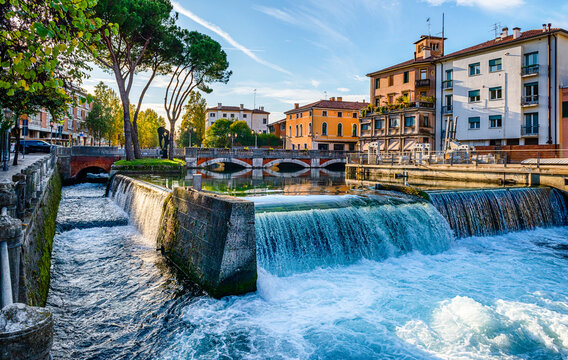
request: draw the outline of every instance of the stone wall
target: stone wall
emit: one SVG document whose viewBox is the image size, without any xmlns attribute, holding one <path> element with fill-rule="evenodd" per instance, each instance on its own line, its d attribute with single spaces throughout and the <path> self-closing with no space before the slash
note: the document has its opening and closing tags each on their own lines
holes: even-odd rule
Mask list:
<svg viewBox="0 0 568 360">
<path fill-rule="evenodd" d="M 256 290 L 257 269 L 256 258 L 256 244 L 254 222 L 254 203 L 245 200 L 186 188 L 176 188 L 165 203 L 161 229 L 158 235 L 158 243 L 165 255 L 193 280 L 199 284 L 214 297 L 242 294 Z"/>
</svg>

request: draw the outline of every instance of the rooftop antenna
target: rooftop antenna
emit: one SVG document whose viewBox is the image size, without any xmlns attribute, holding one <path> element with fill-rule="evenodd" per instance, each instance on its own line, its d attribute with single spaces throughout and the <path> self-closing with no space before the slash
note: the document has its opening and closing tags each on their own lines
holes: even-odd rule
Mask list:
<svg viewBox="0 0 568 360">
<path fill-rule="evenodd" d="M 324 100 L 327 100 L 327 91 L 324 91 Z"/>
<path fill-rule="evenodd" d="M 495 22 L 491 28 L 494 32 L 494 37 L 497 38 L 499 36 L 501 27 L 501 23 L 500 22 Z"/>
<path fill-rule="evenodd" d="M 253 90 L 254 94 L 253 107 L 253 109 L 256 109 L 256 93 L 257 89 L 255 89 Z"/>
<path fill-rule="evenodd" d="M 430 18 L 429 16 L 426 20 L 428 28 L 428 36 L 430 39 L 431 35 L 431 27 Z"/>
</svg>

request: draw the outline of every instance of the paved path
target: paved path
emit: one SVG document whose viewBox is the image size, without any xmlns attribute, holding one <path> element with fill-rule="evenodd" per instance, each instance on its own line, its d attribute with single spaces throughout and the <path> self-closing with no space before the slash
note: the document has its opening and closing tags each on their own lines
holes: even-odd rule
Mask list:
<svg viewBox="0 0 568 360">
<path fill-rule="evenodd" d="M 49 157 L 51 154 L 40 153 L 36 153 L 26 154 L 22 160 L 22 153 L 18 154 L 18 166 L 11 165 L 13 164 L 13 158 L 14 154 L 12 152 L 9 163 L 9 167 L 7 171 L 3 171 L 2 168 L 3 164 L 0 162 L 0 182 L 7 180 L 5 179 L 12 181 L 12 176 L 28 166 L 45 157 Z"/>
</svg>

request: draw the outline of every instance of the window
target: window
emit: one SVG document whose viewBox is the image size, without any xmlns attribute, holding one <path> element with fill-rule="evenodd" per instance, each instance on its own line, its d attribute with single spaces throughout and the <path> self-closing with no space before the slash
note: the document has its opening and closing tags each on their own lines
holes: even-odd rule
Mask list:
<svg viewBox="0 0 568 360">
<path fill-rule="evenodd" d="M 415 116 L 406 116 L 405 119 L 404 123 L 405 127 L 410 127 L 415 125 Z"/>
<path fill-rule="evenodd" d="M 290 137 L 292 134 L 292 128 L 293 127 L 289 126 L 289 131 L 288 132 Z"/>
<path fill-rule="evenodd" d="M 380 78 L 375 78 L 375 89 L 379 89 L 380 87 Z"/>
<path fill-rule="evenodd" d="M 529 113 L 525 114 L 525 128 L 523 133 L 527 135 L 534 135 L 538 134 L 539 123 L 538 122 L 538 113 Z"/>
<path fill-rule="evenodd" d="M 311 121 L 308 125 L 309 128 L 308 129 L 309 134 L 311 135 L 312 133 L 312 125 Z"/>
<path fill-rule="evenodd" d="M 322 111 L 322 116 L 327 116 L 327 111 L 323 110 L 325 111 Z"/>
<path fill-rule="evenodd" d="M 342 112 L 337 112 L 337 117 L 342 117 Z"/>
<path fill-rule="evenodd" d="M 423 121 L 422 126 L 425 127 L 429 127 L 429 117 L 427 115 L 423 115 L 422 119 Z"/>
<path fill-rule="evenodd" d="M 225 113 L 223 113 L 223 118 L 227 118 L 227 114 Z"/>
<path fill-rule="evenodd" d="M 335 151 L 343 151 L 344 149 L 344 144 L 334 144 L 333 149 Z"/>
<path fill-rule="evenodd" d="M 299 117 L 299 113 L 296 113 L 296 119 L 300 118 Z"/>
<path fill-rule="evenodd" d="M 370 130 L 370 124 L 368 123 L 364 124 L 362 124 L 361 127 L 361 131 L 366 131 Z"/>
<path fill-rule="evenodd" d="M 337 136 L 343 136 L 343 127 L 341 123 L 340 122 L 337 126 Z"/>
<path fill-rule="evenodd" d="M 299 127 L 300 126 L 296 125 L 295 130 L 295 136 L 298 137 L 299 135 Z"/>
<path fill-rule="evenodd" d="M 234 118 L 234 114 L 230 114 L 230 117 L 233 118 Z"/>
<path fill-rule="evenodd" d="M 446 80 L 452 80 L 453 74 L 453 70 L 446 70 Z"/>
<path fill-rule="evenodd" d="M 531 52 L 533 53 L 528 53 L 524 55 L 524 66 L 527 67 L 531 66 L 538 65 L 538 52 Z"/>
<path fill-rule="evenodd" d="M 352 136 L 355 137 L 357 136 L 357 126 L 358 125 L 354 124 L 352 126 Z"/>
<path fill-rule="evenodd" d="M 426 80 L 427 78 L 427 71 L 428 73 L 427 69 L 421 69 L 420 72 L 420 79 L 422 80 Z"/>
<path fill-rule="evenodd" d="M 358 118 L 358 113 L 357 112 L 353 112 L 352 117 L 354 118 Z"/>
<path fill-rule="evenodd" d="M 293 143 L 292 145 L 292 150 L 296 149 L 295 148 L 295 145 Z"/>
<path fill-rule="evenodd" d="M 410 100 L 410 93 L 408 92 L 404 92 L 403 91 L 402 96 L 404 100 L 404 102 L 409 102 Z"/>
<path fill-rule="evenodd" d="M 376 107 L 380 106 L 380 98 L 375 98 L 375 105 Z"/>
<path fill-rule="evenodd" d="M 409 81 L 409 71 L 405 71 L 403 74 L 403 83 L 408 83 Z"/>
<path fill-rule="evenodd" d="M 502 116 L 500 115 L 496 115 L 492 116 L 489 116 L 489 122 L 490 128 L 501 128 L 502 126 Z"/>
<path fill-rule="evenodd" d="M 322 135 L 328 136 L 327 135 L 327 123 L 324 122 L 322 125 Z"/>
<path fill-rule="evenodd" d="M 479 102 L 480 100 L 480 90 L 473 90 L 468 92 L 469 102 Z"/>
<path fill-rule="evenodd" d="M 388 80 L 388 86 L 393 86 L 393 81 L 394 83 L 393 79 L 393 75 L 389 75 Z"/>
<path fill-rule="evenodd" d="M 312 116 L 312 110 L 309 111 L 309 116 Z"/>
<path fill-rule="evenodd" d="M 490 99 L 491 100 L 503 99 L 502 98 L 502 87 L 494 87 L 489 89 Z"/>
<path fill-rule="evenodd" d="M 562 104 L 562 117 L 564 118 L 568 118 L 568 101 L 563 101 Z"/>
<path fill-rule="evenodd" d="M 480 73 L 480 63 L 474 63 L 469 65 L 469 76 L 479 75 Z"/>
<path fill-rule="evenodd" d="M 263 118 L 263 124 L 267 124 L 267 119 L 265 118 Z"/>
<path fill-rule="evenodd" d="M 399 118 L 397 117 L 392 117 L 394 118 L 390 118 L 389 123 L 389 127 L 392 128 L 398 128 L 399 126 Z"/>
<path fill-rule="evenodd" d="M 388 104 L 393 104 L 394 96 L 393 94 L 389 94 L 388 97 Z"/>
<path fill-rule="evenodd" d="M 300 137 L 303 136 L 303 127 L 301 124 L 299 128 L 300 132 L 299 135 Z"/>
<path fill-rule="evenodd" d="M 211 117 L 215 117 L 215 113 L 210 113 L 209 117 L 210 116 Z"/>
<path fill-rule="evenodd" d="M 307 149 L 307 144 L 305 142 L 304 147 L 304 149 Z"/>
<path fill-rule="evenodd" d="M 382 119 L 376 119 L 375 122 L 375 129 L 383 129 L 384 127 L 384 119 L 380 118 Z"/>
<path fill-rule="evenodd" d="M 489 70 L 490 72 L 494 72 L 502 70 L 502 59 L 500 58 L 496 59 L 489 60 Z"/>
<path fill-rule="evenodd" d="M 292 114 L 290 114 L 289 117 L 289 119 L 292 119 Z"/>
<path fill-rule="evenodd" d="M 480 117 L 469 117 L 468 121 L 469 125 L 469 129 L 479 129 L 480 127 Z"/>
<path fill-rule="evenodd" d="M 243 118 L 247 118 L 247 114 L 243 114 Z"/>
</svg>

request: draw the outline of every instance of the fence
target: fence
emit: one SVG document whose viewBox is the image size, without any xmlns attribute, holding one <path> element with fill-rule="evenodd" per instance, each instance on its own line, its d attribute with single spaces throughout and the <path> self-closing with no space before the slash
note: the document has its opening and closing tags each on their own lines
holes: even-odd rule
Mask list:
<svg viewBox="0 0 568 360">
<path fill-rule="evenodd" d="M 347 164 L 372 165 L 459 165 L 467 164 L 471 165 L 494 164 L 499 164 L 505 166 L 509 164 L 556 165 L 568 165 L 568 161 L 564 160 L 558 159 L 562 153 L 568 154 L 568 150 L 551 149 L 506 150 L 483 149 L 481 150 L 458 150 L 450 152 L 437 151 L 427 152 L 414 151 L 398 152 L 360 153 L 355 153 L 347 154 Z"/>
</svg>

